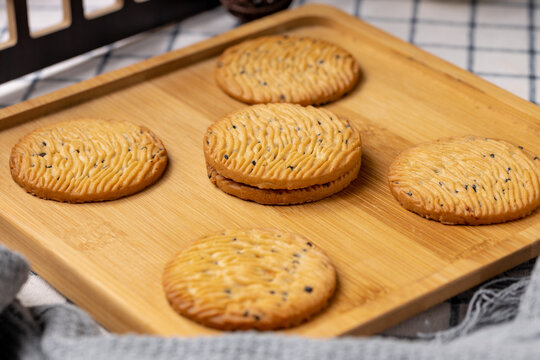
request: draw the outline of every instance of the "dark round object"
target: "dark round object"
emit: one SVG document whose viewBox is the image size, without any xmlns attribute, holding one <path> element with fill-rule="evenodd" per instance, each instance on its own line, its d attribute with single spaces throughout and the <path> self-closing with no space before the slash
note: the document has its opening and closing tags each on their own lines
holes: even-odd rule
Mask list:
<svg viewBox="0 0 540 360">
<path fill-rule="evenodd" d="M 232 14 L 240 19 L 241 21 L 246 22 L 263 17 L 288 8 L 292 2 L 292 0 L 220 0 L 223 6 Z"/>
</svg>

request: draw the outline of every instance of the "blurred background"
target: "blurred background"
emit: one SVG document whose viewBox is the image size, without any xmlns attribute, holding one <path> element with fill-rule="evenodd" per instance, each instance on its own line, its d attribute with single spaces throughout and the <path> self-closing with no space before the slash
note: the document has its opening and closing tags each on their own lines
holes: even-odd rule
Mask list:
<svg viewBox="0 0 540 360">
<path fill-rule="evenodd" d="M 536 53 L 540 46 L 540 30 L 536 23 L 540 23 L 540 0 L 348 0 L 320 1 L 296 0 L 291 3 L 292 8 L 314 2 L 330 4 L 362 19 L 404 40 L 412 43 L 458 66 L 473 72 L 493 83 L 525 99 L 536 102 L 540 99 L 537 91 L 540 62 Z M 72 59 L 0 85 L 0 106 L 4 107 L 69 85 L 105 72 L 113 70 L 168 51 L 184 47 L 231 29 L 241 24 L 240 20 L 227 12 L 225 8 L 219 6 L 182 21 L 162 26 L 94 50 Z M 62 22 L 64 16 L 61 0 L 27 0 L 31 33 L 38 32 Z M 104 10 L 113 8 L 117 0 L 83 0 L 85 14 L 90 16 Z M 7 19 L 6 0 L 0 0 L 0 48 L 9 38 Z M 175 0 L 178 7 L 190 1 Z M 0 62 L 0 73 L 6 68 Z M 57 46 L 70 47 L 69 42 Z M 125 19 L 126 24 L 137 20 Z M 255 4 L 263 0 L 253 0 Z M 248 0 L 236 1 L 242 3 Z"/>
</svg>

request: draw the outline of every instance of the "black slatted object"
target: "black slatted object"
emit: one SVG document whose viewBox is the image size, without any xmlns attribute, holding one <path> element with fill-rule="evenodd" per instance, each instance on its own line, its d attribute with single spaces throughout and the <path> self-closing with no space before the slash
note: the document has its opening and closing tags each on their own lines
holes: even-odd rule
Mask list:
<svg viewBox="0 0 540 360">
<path fill-rule="evenodd" d="M 10 6 L 14 7 L 14 16 L 9 20 L 15 22 L 16 36 L 15 44 L 0 50 L 0 84 L 5 82 L 94 49 L 133 35 L 171 22 L 180 20 L 218 5 L 219 0 L 153 0 L 142 2 L 135 2 L 135 0 L 124 0 L 121 8 L 96 17 L 86 18 L 84 14 L 83 0 L 69 0 L 69 6 L 63 6 L 70 9 L 68 16 L 71 20 L 67 27 L 39 36 L 31 37 L 29 29 L 26 0 L 8 0 L 8 18 Z M 15 34 L 9 34 L 12 39 Z"/>
</svg>

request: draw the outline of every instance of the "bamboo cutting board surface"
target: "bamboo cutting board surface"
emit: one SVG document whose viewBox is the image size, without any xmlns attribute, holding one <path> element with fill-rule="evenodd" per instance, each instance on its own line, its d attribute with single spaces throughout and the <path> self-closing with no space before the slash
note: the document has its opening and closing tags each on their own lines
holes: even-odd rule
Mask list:
<svg viewBox="0 0 540 360">
<path fill-rule="evenodd" d="M 206 234 L 228 228 L 277 228 L 302 234 L 322 247 L 333 260 L 339 276 L 339 287 L 328 308 L 309 322 L 285 332 L 317 336 L 333 336 L 346 333 L 367 334 L 378 332 L 540 253 L 540 211 L 515 222 L 486 226 L 446 226 L 405 211 L 391 195 L 386 182 L 387 167 L 401 150 L 423 141 L 469 134 L 508 139 L 540 155 L 540 116 L 536 106 L 335 9 L 326 6 L 314 5 L 284 12 L 241 27 L 201 43 L 136 64 L 0 111 L 1 241 L 27 255 L 35 271 L 111 331 L 192 335 L 216 332 L 176 315 L 167 303 L 161 285 L 162 269 L 167 260 L 188 242 Z M 244 105 L 219 91 L 212 76 L 216 58 L 226 47 L 252 36 L 285 33 L 317 37 L 337 43 L 355 55 L 363 72 L 359 84 L 349 95 L 325 107 L 350 121 L 362 131 L 363 159 L 360 175 L 346 190 L 322 201 L 298 206 L 264 206 L 227 196 L 207 180 L 202 145 L 204 130 L 214 121 Z M 123 118 L 148 127 L 165 143 L 171 161 L 162 180 L 139 194 L 115 201 L 87 204 L 66 204 L 34 198 L 12 181 L 7 163 L 11 148 L 25 133 L 46 124 L 81 117 Z"/>
</svg>

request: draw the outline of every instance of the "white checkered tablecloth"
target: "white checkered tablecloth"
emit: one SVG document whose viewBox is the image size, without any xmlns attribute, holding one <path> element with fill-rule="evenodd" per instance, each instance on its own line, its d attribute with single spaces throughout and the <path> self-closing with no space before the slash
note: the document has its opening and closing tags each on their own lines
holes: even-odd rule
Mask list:
<svg viewBox="0 0 540 360">
<path fill-rule="evenodd" d="M 535 103 L 540 101 L 539 89 L 540 57 L 540 0 L 336 0 L 317 2 L 330 4 L 358 17 L 404 40 L 408 41 L 513 93 Z M 107 46 L 9 82 L 0 86 L 0 107 L 8 106 L 64 87 L 92 77 L 174 49 L 181 48 L 234 28 L 240 23 L 222 8 L 217 8 L 178 23 L 156 29 Z M 418 332 L 429 332 L 448 328 L 459 323 L 467 308 L 473 289 L 450 299 L 387 331 L 383 334 L 414 339 Z M 69 302 L 34 273 L 18 296 L 26 306 Z M 31 30 L 35 31 L 59 22 L 62 17 L 60 0 L 28 0 Z M 5 0 L 0 0 L 0 43 L 8 39 L 7 21 Z M 528 275 L 535 261 L 530 261 L 504 274 L 508 276 Z M 86 11 L 91 11 L 111 4 L 116 0 L 85 0 Z M 296 7 L 312 1 L 295 0 L 292 6 Z"/>
</svg>

